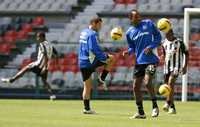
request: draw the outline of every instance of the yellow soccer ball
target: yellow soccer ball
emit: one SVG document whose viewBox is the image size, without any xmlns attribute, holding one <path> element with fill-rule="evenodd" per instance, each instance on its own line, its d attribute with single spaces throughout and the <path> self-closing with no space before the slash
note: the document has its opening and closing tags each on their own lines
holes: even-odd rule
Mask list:
<svg viewBox="0 0 200 127">
<path fill-rule="evenodd" d="M 171 88 L 166 84 L 164 84 L 159 87 L 159 91 L 160 95 L 164 96 L 165 97 L 169 96 L 170 92 L 171 92 Z"/>
<path fill-rule="evenodd" d="M 110 33 L 110 35 L 112 39 L 112 40 L 117 41 L 122 40 L 123 35 L 123 31 L 121 27 L 116 27 L 112 29 Z"/>
<path fill-rule="evenodd" d="M 161 31 L 165 33 L 167 33 L 172 27 L 170 22 L 169 19 L 165 18 L 162 18 L 158 20 L 157 24 L 157 28 Z"/>
</svg>

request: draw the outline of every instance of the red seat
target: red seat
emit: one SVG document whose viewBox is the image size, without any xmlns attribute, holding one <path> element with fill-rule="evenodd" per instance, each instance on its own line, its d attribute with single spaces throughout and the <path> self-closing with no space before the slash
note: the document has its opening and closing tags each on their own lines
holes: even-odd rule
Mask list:
<svg viewBox="0 0 200 127">
<path fill-rule="evenodd" d="M 4 41 L 8 43 L 14 43 L 16 40 L 17 32 L 13 30 L 10 30 L 6 32 L 4 37 Z"/>
<path fill-rule="evenodd" d="M 28 35 L 26 31 L 21 30 L 21 32 L 20 30 L 17 34 L 17 39 L 20 40 L 27 40 L 28 39 Z"/>
<path fill-rule="evenodd" d="M 115 66 L 125 66 L 125 60 L 124 59 L 121 59 L 117 60 L 115 64 L 117 65 Z"/>
<path fill-rule="evenodd" d="M 121 52 L 116 54 L 115 53 L 114 58 L 116 60 L 124 58 L 123 57 Z"/>
<path fill-rule="evenodd" d="M 10 30 L 6 32 L 5 35 L 5 36 L 14 37 L 16 38 L 17 34 L 18 33 L 14 30 Z"/>
<path fill-rule="evenodd" d="M 194 61 L 189 61 L 188 65 L 189 63 L 189 67 L 197 67 L 199 65 L 198 62 Z"/>
<path fill-rule="evenodd" d="M 16 37 L 14 36 L 5 36 L 4 39 L 5 42 L 10 43 L 15 43 L 16 41 Z"/>
<path fill-rule="evenodd" d="M 79 71 L 77 70 L 79 70 L 77 65 L 74 65 L 70 66 L 70 67 L 68 71 L 71 71 L 75 73 Z"/>
<path fill-rule="evenodd" d="M 137 3 L 137 0 L 125 0 L 126 2 L 126 4 L 133 4 Z"/>
<path fill-rule="evenodd" d="M 32 32 L 33 30 L 32 29 L 32 25 L 28 24 L 25 24 L 22 26 L 22 30 L 28 33 L 28 32 Z"/>
<path fill-rule="evenodd" d="M 67 54 L 65 54 L 65 58 L 68 59 L 72 59 L 77 57 L 77 54 L 75 52 L 71 52 Z"/>
<path fill-rule="evenodd" d="M 51 73 L 52 73 L 59 70 L 58 66 L 53 64 L 49 66 L 48 69 Z"/>
<path fill-rule="evenodd" d="M 0 43 L 3 43 L 4 41 L 4 37 L 2 36 L 0 36 Z"/>
<path fill-rule="evenodd" d="M 78 59 L 77 58 L 73 58 L 73 59 L 68 60 L 68 64 L 71 65 L 77 65 L 78 63 Z"/>
<path fill-rule="evenodd" d="M 5 44 L 7 43 L 0 45 L 0 51 L 2 54 L 6 54 L 9 55 L 10 54 L 11 46 L 10 44 Z"/>
<path fill-rule="evenodd" d="M 121 4 L 125 4 L 126 2 L 126 0 L 113 0 L 116 2 L 114 3 Z"/>
<path fill-rule="evenodd" d="M 36 17 L 33 19 L 32 25 L 36 26 L 43 25 L 44 25 L 44 20 L 45 22 L 44 17 L 40 16 Z"/>
<path fill-rule="evenodd" d="M 67 65 L 69 60 L 70 61 L 72 61 L 65 58 L 61 58 L 63 59 L 59 59 L 59 65 L 63 66 L 61 65 Z"/>
<path fill-rule="evenodd" d="M 58 61 L 55 59 L 50 59 L 49 64 L 51 66 L 58 65 Z"/>
<path fill-rule="evenodd" d="M 61 67 L 60 65 L 60 69 L 63 73 L 71 69 L 68 68 L 70 67 L 66 65 L 62 65 Z"/>
<path fill-rule="evenodd" d="M 191 40 L 196 41 L 200 40 L 200 34 L 199 33 L 195 33 L 191 35 Z"/>
</svg>

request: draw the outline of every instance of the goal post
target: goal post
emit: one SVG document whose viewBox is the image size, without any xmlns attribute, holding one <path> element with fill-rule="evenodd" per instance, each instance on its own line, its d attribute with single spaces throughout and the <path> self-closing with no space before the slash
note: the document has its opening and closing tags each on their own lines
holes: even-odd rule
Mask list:
<svg viewBox="0 0 200 127">
<path fill-rule="evenodd" d="M 189 44 L 189 40 L 190 26 L 190 15 L 197 14 L 199 13 L 200 15 L 200 8 L 185 8 L 184 11 L 184 29 L 183 33 L 184 41 L 186 48 L 189 49 L 188 42 Z M 182 76 L 182 102 L 186 102 L 187 100 L 188 84 L 188 71 L 186 74 Z"/>
</svg>

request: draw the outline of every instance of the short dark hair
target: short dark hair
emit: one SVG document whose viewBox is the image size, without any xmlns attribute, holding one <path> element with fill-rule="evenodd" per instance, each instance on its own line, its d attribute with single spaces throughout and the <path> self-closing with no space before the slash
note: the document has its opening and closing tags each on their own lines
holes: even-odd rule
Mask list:
<svg viewBox="0 0 200 127">
<path fill-rule="evenodd" d="M 137 11 L 139 10 L 133 9 L 128 13 L 129 20 L 130 19 L 132 18 L 132 12 L 140 13 Z"/>
<path fill-rule="evenodd" d="M 37 34 L 39 37 L 46 38 L 46 37 L 44 32 L 38 32 Z"/>
<path fill-rule="evenodd" d="M 96 16 L 94 17 L 90 20 L 90 24 L 95 23 L 95 24 L 103 21 L 102 20 L 100 17 Z"/>
</svg>

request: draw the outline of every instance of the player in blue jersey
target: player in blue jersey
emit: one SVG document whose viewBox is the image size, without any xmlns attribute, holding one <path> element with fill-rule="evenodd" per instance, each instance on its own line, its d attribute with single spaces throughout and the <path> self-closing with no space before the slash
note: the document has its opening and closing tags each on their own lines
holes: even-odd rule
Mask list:
<svg viewBox="0 0 200 127">
<path fill-rule="evenodd" d="M 144 113 L 143 106 L 143 101 L 141 89 L 141 88 L 143 81 L 147 89 L 150 94 L 152 101 L 152 117 L 156 117 L 159 115 L 159 111 L 156 99 L 154 88 L 152 82 L 152 78 L 153 80 L 156 71 L 156 67 L 159 62 L 159 60 L 155 52 L 161 41 L 161 37 L 160 33 L 157 29 L 154 24 L 150 19 L 146 19 L 142 20 L 140 15 L 138 11 L 136 10 L 132 10 L 129 15 L 129 19 L 131 23 L 131 25 L 129 29 L 128 29 L 126 33 L 126 37 L 128 44 L 128 50 L 123 52 L 124 57 L 125 56 L 129 54 L 135 54 L 136 60 L 135 67 L 133 73 L 133 79 L 134 81 L 133 86 L 133 90 L 135 95 L 136 103 L 138 110 L 138 112 L 130 118 L 146 118 L 145 111 Z"/>
<path fill-rule="evenodd" d="M 89 27 L 85 29 L 81 32 L 80 37 L 79 44 L 80 42 L 79 55 L 79 64 L 82 75 L 83 80 L 84 84 L 84 87 L 82 96 L 84 105 L 84 109 L 83 113 L 86 114 L 93 114 L 96 112 L 90 109 L 90 98 L 92 87 L 92 83 L 91 76 L 95 69 L 100 66 L 104 66 L 104 69 L 102 73 L 98 78 L 100 83 L 103 84 L 104 88 L 107 89 L 105 82 L 105 79 L 109 71 L 110 66 L 113 61 L 113 56 L 108 54 L 103 53 L 99 45 L 99 39 L 98 32 L 101 28 L 102 23 L 102 19 L 98 17 L 95 17 L 91 19 Z"/>
</svg>

